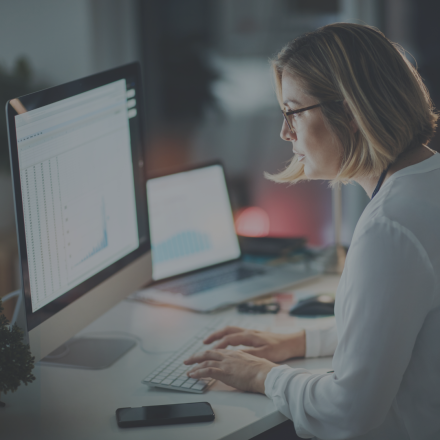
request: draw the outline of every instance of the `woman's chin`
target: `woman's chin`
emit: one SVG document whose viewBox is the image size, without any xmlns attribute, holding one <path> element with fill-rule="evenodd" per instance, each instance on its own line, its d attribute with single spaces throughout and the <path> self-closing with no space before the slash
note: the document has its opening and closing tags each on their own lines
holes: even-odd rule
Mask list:
<svg viewBox="0 0 440 440">
<path fill-rule="evenodd" d="M 313 169 L 307 164 L 305 164 L 303 169 L 305 176 L 309 179 L 315 179 L 320 178 L 316 176 L 316 171 L 315 173 Z"/>
<path fill-rule="evenodd" d="M 336 172 L 334 175 L 329 175 L 329 174 L 328 170 L 321 170 L 311 167 L 309 163 L 305 163 L 303 170 L 305 175 L 307 179 L 314 180 L 331 180 L 335 178 L 337 174 Z"/>
</svg>

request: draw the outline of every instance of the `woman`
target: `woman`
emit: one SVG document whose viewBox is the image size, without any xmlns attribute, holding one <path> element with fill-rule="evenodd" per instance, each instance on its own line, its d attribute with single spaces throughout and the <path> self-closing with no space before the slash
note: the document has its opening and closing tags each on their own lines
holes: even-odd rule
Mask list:
<svg viewBox="0 0 440 440">
<path fill-rule="evenodd" d="M 336 439 L 436 439 L 440 438 L 440 282 L 440 156 L 425 146 L 434 134 L 437 118 L 427 91 L 419 75 L 401 52 L 378 31 L 366 26 L 340 23 L 326 26 L 299 38 L 286 46 L 273 63 L 279 100 L 285 115 L 280 137 L 292 144 L 295 157 L 286 169 L 270 179 L 279 182 L 296 182 L 303 179 L 325 179 L 332 183 L 355 181 L 361 185 L 372 199 L 359 220 L 352 241 L 336 296 L 336 327 L 325 330 L 308 330 L 288 336 L 231 328 L 227 328 L 210 336 L 205 342 L 218 341 L 217 348 L 188 359 L 187 364 L 197 364 L 190 372 L 190 377 L 213 377 L 242 390 L 265 393 L 282 413 L 293 420 L 298 435 L 303 438 Z M 323 356 L 333 354 L 333 373 L 313 374 L 309 371 L 276 364 L 294 356 Z M 250 346 L 247 351 L 232 351 L 225 348 L 239 344 Z"/>
</svg>

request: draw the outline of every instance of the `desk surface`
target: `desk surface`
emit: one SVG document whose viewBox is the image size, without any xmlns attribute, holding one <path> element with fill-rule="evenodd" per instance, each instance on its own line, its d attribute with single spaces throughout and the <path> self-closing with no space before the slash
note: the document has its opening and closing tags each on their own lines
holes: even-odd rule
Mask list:
<svg viewBox="0 0 440 440">
<path fill-rule="evenodd" d="M 205 315 L 175 309 L 151 306 L 136 302 L 123 301 L 81 332 L 81 334 L 124 336 L 121 332 L 127 332 L 144 340 L 144 349 L 152 353 L 147 354 L 138 347 L 131 350 L 108 369 L 95 371 L 54 367 L 37 365 L 34 370 L 37 380 L 27 386 L 21 386 L 16 393 L 3 395 L 1 399 L 8 405 L 0 410 L 0 437 L 5 440 L 100 439 L 110 440 L 117 439 L 177 439 L 248 439 L 277 425 L 286 420 L 266 396 L 240 392 L 219 382 L 215 383 L 207 393 L 200 395 L 153 388 L 144 385 L 141 380 L 200 329 L 215 317 L 238 316 L 234 309 L 215 314 Z M 119 407 L 133 407 L 199 401 L 208 401 L 212 406 L 216 416 L 213 422 L 185 425 L 122 429 L 116 425 L 115 410 Z M 262 315 L 251 318 L 264 322 L 282 332 L 295 328 L 321 324 L 322 320 L 293 318 L 284 313 L 276 315 Z M 339 277 L 328 276 L 302 285 L 295 290 L 307 290 L 318 293 L 335 292 Z M 288 365 L 310 369 L 330 369 L 332 358 L 289 360 Z M 327 322 L 332 318 L 323 318 Z"/>
</svg>

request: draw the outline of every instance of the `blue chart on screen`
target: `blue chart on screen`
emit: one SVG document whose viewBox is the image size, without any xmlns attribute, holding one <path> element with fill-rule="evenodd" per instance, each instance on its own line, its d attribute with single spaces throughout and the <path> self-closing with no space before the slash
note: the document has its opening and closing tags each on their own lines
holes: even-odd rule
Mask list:
<svg viewBox="0 0 440 440">
<path fill-rule="evenodd" d="M 108 246 L 107 224 L 106 221 L 105 204 L 103 199 L 102 204 L 102 234 L 99 240 L 92 248 L 77 264 L 77 265 L 85 261 L 99 252 Z"/>
<path fill-rule="evenodd" d="M 154 244 L 152 250 L 153 256 L 153 260 L 156 264 L 177 258 L 194 254 L 211 249 L 211 243 L 207 234 L 200 233 L 196 231 L 185 231 L 171 237 L 171 238 L 155 245 Z"/>
</svg>

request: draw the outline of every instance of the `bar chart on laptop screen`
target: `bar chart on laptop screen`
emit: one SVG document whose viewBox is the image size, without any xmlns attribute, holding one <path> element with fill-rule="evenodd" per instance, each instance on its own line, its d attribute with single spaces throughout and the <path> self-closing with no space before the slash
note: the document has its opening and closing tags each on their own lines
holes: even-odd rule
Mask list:
<svg viewBox="0 0 440 440">
<path fill-rule="evenodd" d="M 149 180 L 147 186 L 153 261 L 153 278 L 157 280 L 239 257 L 239 249 L 222 168 L 215 165 L 209 167 Z"/>
</svg>

